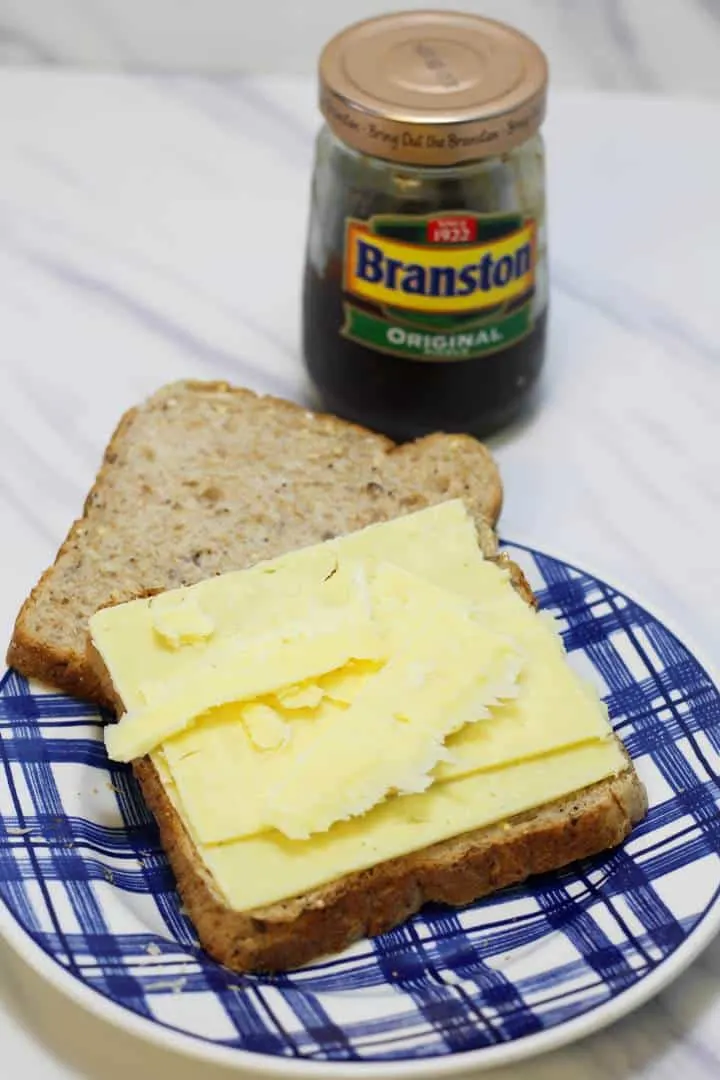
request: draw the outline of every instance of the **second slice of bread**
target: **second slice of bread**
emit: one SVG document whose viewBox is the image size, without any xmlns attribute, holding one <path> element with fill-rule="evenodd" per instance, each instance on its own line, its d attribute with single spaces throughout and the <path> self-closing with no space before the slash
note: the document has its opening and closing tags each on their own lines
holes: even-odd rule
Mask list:
<svg viewBox="0 0 720 1080">
<path fill-rule="evenodd" d="M 80 696 L 110 705 L 84 652 L 88 620 L 102 606 L 195 582 L 455 497 L 462 497 L 474 518 L 481 548 L 487 556 L 496 553 L 495 523 L 501 508 L 502 490 L 497 467 L 485 446 L 466 435 L 434 435 L 398 447 L 386 438 L 330 416 L 315 414 L 294 404 L 219 383 L 185 382 L 169 385 L 123 417 L 107 449 L 102 468 L 85 504 L 83 516 L 74 523 L 53 565 L 45 573 L 18 614 L 7 662 L 21 672 Z"/>
</svg>

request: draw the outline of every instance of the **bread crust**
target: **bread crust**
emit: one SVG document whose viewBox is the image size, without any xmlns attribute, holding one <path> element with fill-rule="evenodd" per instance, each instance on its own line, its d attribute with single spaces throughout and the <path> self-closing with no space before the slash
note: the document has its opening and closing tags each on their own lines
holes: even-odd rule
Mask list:
<svg viewBox="0 0 720 1080">
<path fill-rule="evenodd" d="M 26 624 L 27 613 L 41 598 L 45 586 L 50 579 L 60 558 L 77 542 L 94 494 L 103 484 L 113 463 L 113 455 L 117 446 L 131 429 L 139 408 L 133 407 L 125 412 L 118 422 L 104 453 L 102 463 L 93 485 L 84 502 L 82 516 L 74 521 L 51 566 L 45 570 L 20 609 L 6 656 L 8 666 L 29 677 L 33 677 L 74 695 L 111 708 L 112 703 L 103 698 L 102 685 L 96 667 L 81 662 L 77 654 L 52 648 L 31 633 Z"/>
<path fill-rule="evenodd" d="M 31 625 L 33 615 L 47 605 L 49 588 L 58 573 L 59 562 L 73 552 L 83 556 L 89 514 L 115 479 L 118 457 L 133 437 L 136 421 L 149 411 L 161 409 L 169 400 L 187 395 L 229 397 L 255 411 L 258 424 L 269 412 L 281 416 L 288 431 L 311 418 L 321 432 L 343 439 L 351 433 L 377 452 L 378 459 L 395 468 L 399 462 L 407 488 L 396 504 L 386 503 L 388 513 L 367 511 L 365 520 L 355 521 L 345 532 L 410 510 L 416 497 L 418 508 L 442 498 L 426 498 L 419 478 L 423 465 L 439 469 L 440 458 L 446 457 L 449 477 L 447 498 L 473 490 L 473 478 L 459 470 L 461 481 L 452 473 L 451 462 L 466 456 L 473 464 L 473 470 L 483 477 L 481 505 L 476 518 L 481 546 L 487 556 L 494 556 L 498 544 L 493 530 L 501 511 L 503 492 L 498 470 L 487 448 L 469 435 L 432 434 L 412 443 L 397 445 L 386 437 L 326 414 L 311 413 L 300 405 L 221 382 L 187 381 L 164 386 L 144 404 L 128 410 L 120 420 L 105 451 L 100 470 L 84 504 L 83 515 L 74 522 L 52 565 L 45 571 L 19 611 L 7 655 L 7 664 L 20 672 L 78 696 L 110 707 L 94 667 L 87 664 L 83 646 L 59 647 Z M 139 580 L 133 589 L 107 594 L 99 606 L 129 600 L 148 591 L 148 582 Z M 287 529 L 287 550 L 298 545 L 292 541 L 292 528 Z M 174 582 L 167 581 L 163 586 L 170 589 Z M 312 543 L 326 538 L 318 534 Z M 228 565 L 225 569 L 241 568 Z"/>
</svg>

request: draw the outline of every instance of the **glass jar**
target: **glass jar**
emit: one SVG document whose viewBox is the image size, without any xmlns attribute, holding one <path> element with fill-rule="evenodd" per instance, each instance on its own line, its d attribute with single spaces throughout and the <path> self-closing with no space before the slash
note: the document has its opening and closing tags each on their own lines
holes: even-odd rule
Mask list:
<svg viewBox="0 0 720 1080">
<path fill-rule="evenodd" d="M 322 406 L 402 441 L 436 430 L 486 434 L 511 420 L 526 403 L 543 364 L 548 297 L 543 146 L 539 128 L 544 112 L 547 72 L 543 54 L 530 40 L 500 23 L 452 13 L 421 12 L 382 17 L 349 28 L 328 44 L 321 58 L 321 107 L 327 121 L 317 139 L 304 287 L 303 342 L 305 364 Z"/>
</svg>

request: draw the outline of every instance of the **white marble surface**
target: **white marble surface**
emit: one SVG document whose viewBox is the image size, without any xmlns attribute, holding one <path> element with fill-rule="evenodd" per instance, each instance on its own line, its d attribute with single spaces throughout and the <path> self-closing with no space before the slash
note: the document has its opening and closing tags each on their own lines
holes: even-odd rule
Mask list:
<svg viewBox="0 0 720 1080">
<path fill-rule="evenodd" d="M 0 637 L 7 638 L 16 609 L 78 512 L 110 430 L 123 409 L 169 378 L 222 377 L 300 398 L 305 391 L 298 356 L 299 289 L 312 139 L 316 124 L 312 81 L 291 77 L 244 80 L 34 73 L 15 70 L 0 74 L 0 304 L 2 396 L 0 400 Z M 547 128 L 550 170 L 553 309 L 549 357 L 541 407 L 530 420 L 492 441 L 507 485 L 504 534 L 566 556 L 630 589 L 712 657 L 720 653 L 720 436 L 720 308 L 717 301 L 720 173 L 720 104 L 620 95 L 555 95 Z M 505 1080 L 574 1080 L 575 1076 L 624 1078 L 716 1077 L 720 1068 L 720 945 L 716 942 L 677 984 L 633 1017 L 577 1047 L 499 1075 Z M 221 1070 L 168 1061 L 167 1055 L 111 1030 L 60 999 L 2 947 L 0 954 L 0 1028 L 7 1075 L 50 1080 L 151 1080 L 166 1065 L 178 1080 L 220 1080 Z"/>
<path fill-rule="evenodd" d="M 257 5 L 241 0 L 79 0 L 0 0 L 0 64 L 74 64 L 104 69 L 212 72 L 312 72 L 323 41 L 347 23 L 392 9 L 420 7 L 463 8 L 513 23 L 536 38 L 549 54 L 555 84 L 564 88 L 632 90 L 688 94 L 720 94 L 720 0 L 462 0 L 432 0 L 311 0 L 265 0 Z"/>
</svg>

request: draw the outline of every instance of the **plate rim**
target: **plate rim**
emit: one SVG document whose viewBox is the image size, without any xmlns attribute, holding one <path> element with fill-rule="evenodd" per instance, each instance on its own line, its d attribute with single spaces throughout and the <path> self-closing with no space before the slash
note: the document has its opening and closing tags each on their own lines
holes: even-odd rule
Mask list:
<svg viewBox="0 0 720 1080">
<path fill-rule="evenodd" d="M 60 993 L 101 1020 L 163 1050 L 195 1060 L 265 1077 L 284 1078 L 294 1076 L 317 1080 L 366 1076 L 379 1080 L 401 1077 L 447 1077 L 519 1063 L 560 1049 L 603 1030 L 645 1004 L 678 978 L 720 933 L 720 886 L 697 925 L 667 958 L 641 980 L 579 1016 L 544 1030 L 490 1046 L 420 1058 L 407 1058 L 391 1061 L 374 1060 L 346 1062 L 279 1056 L 232 1047 L 179 1030 L 154 1019 L 141 1016 L 98 989 L 89 987 L 39 946 L 0 897 L 0 933 L 16 955 Z M 697 648 L 692 636 L 678 632 L 674 619 L 665 617 L 661 606 L 649 606 L 635 599 L 634 592 L 569 559 L 524 542 L 501 536 L 500 547 L 514 547 L 529 554 L 550 558 L 619 592 L 661 624 L 688 651 L 720 693 L 720 675 L 702 648 Z"/>
</svg>

